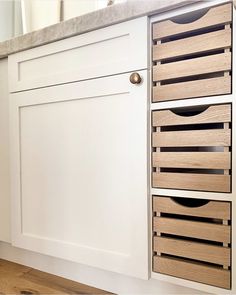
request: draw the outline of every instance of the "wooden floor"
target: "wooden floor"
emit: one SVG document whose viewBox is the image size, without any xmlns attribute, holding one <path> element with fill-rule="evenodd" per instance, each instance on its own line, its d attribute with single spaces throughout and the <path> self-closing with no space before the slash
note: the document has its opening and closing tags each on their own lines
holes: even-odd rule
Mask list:
<svg viewBox="0 0 236 295">
<path fill-rule="evenodd" d="M 21 294 L 25 295 L 34 294 L 110 294 L 104 291 L 93 288 L 79 283 L 68 280 L 49 274 L 24 266 L 6 261 L 0 259 L 0 294 Z"/>
</svg>

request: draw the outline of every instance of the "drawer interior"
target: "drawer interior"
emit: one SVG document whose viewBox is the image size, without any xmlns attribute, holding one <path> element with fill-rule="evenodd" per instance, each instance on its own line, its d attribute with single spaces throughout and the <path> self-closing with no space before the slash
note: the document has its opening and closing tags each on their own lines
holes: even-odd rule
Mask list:
<svg viewBox="0 0 236 295">
<path fill-rule="evenodd" d="M 177 198 L 154 196 L 153 199 L 153 271 L 190 280 L 223 288 L 230 289 L 231 255 L 231 209 L 230 202 L 224 202 L 205 200 L 199 200 L 187 198 Z"/>
<path fill-rule="evenodd" d="M 202 106 L 153 111 L 152 122 L 153 127 L 152 142 L 153 149 L 152 160 L 153 171 L 152 178 L 153 187 L 161 188 L 194 190 L 220 192 L 231 192 L 231 104 L 215 105 L 200 107 Z"/>
<path fill-rule="evenodd" d="M 186 14 L 159 22 L 153 24 L 153 48 L 152 52 L 153 70 L 153 102 L 156 102 L 206 96 L 227 94 L 231 93 L 231 63 L 232 31 L 232 4 L 228 3 L 223 5 Z"/>
</svg>

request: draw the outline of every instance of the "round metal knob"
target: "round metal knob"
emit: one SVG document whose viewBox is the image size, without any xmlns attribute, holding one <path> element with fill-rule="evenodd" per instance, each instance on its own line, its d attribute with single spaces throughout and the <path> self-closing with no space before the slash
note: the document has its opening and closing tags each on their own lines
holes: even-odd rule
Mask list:
<svg viewBox="0 0 236 295">
<path fill-rule="evenodd" d="M 137 73 L 135 72 L 136 73 L 132 73 L 130 76 L 130 82 L 133 84 L 139 84 L 143 81 L 142 80 L 141 76 Z"/>
</svg>

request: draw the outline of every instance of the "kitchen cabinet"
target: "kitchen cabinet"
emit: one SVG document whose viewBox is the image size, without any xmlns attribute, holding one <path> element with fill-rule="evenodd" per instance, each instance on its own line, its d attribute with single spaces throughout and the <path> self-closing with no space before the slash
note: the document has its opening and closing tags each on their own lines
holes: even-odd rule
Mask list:
<svg viewBox="0 0 236 295">
<path fill-rule="evenodd" d="M 235 15 L 232 4 L 227 1 L 216 0 L 211 2 L 194 3 L 178 9 L 153 16 L 150 20 L 150 41 L 147 33 L 148 19 L 143 17 L 11 55 L 9 61 L 12 220 L 12 244 L 17 247 L 105 270 L 144 279 L 152 278 L 150 284 L 159 284 L 160 280 L 210 293 L 235 293 L 235 239 L 233 234 L 236 223 L 234 215 L 236 203 L 234 199 L 236 181 L 235 140 L 234 73 L 235 57 L 234 53 Z M 141 81 L 131 74 L 135 72 L 141 76 Z"/>
<path fill-rule="evenodd" d="M 139 84 L 131 84 L 129 80 L 130 73 L 63 85 L 12 94 L 10 98 L 11 134 L 12 208 L 12 242 L 14 246 L 116 272 L 141 278 L 148 278 L 148 238 L 147 157 L 147 71 L 139 71 L 143 82 Z"/>
</svg>

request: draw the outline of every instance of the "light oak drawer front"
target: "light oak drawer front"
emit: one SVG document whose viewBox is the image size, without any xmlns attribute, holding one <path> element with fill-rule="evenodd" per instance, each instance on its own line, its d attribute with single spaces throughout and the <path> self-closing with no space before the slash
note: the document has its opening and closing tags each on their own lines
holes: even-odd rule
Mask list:
<svg viewBox="0 0 236 295">
<path fill-rule="evenodd" d="M 191 263 L 187 260 L 182 259 L 180 260 L 172 258 L 164 257 L 160 257 L 156 256 L 158 257 L 154 257 L 154 270 L 157 272 L 189 280 L 216 286 L 221 288 L 230 289 L 230 273 L 228 270 L 220 269 L 214 267 Z"/>
<path fill-rule="evenodd" d="M 192 116 L 187 113 L 187 110 L 182 116 L 179 115 L 170 110 L 165 110 L 153 113 L 153 126 L 156 127 L 164 126 L 181 125 L 199 124 L 208 123 L 214 123 L 231 122 L 231 107 L 228 103 L 224 105 L 212 105 L 206 108 L 206 110 L 196 115 L 193 114 Z M 187 116 L 183 116 L 186 113 Z"/>
<path fill-rule="evenodd" d="M 9 71 L 10 91 L 15 92 L 24 90 L 44 87 L 59 84 L 78 81 L 128 72 L 147 68 L 147 17 L 144 17 L 118 24 L 56 42 L 25 51 L 14 54 L 9 57 Z"/>
<path fill-rule="evenodd" d="M 153 49 L 153 60 L 158 61 L 165 59 L 187 55 L 196 53 L 200 53 L 206 51 L 219 49 L 230 48 L 231 46 L 231 29 L 226 29 L 218 31 L 204 34 L 199 36 L 195 36 L 188 38 L 181 39 L 176 41 L 159 44 L 155 45 Z M 211 42 L 208 41 L 211 40 Z"/>
<path fill-rule="evenodd" d="M 230 183 L 231 185 L 231 177 L 228 175 L 201 174 L 200 173 L 194 174 L 188 173 L 181 172 L 183 173 L 165 173 L 163 172 L 157 173 L 153 172 L 153 187 L 172 189 L 173 188 L 177 189 L 194 190 L 206 191 L 219 192 L 230 192 L 231 188 Z"/>
<path fill-rule="evenodd" d="M 231 23 L 232 19 L 232 7 L 229 3 L 224 5 L 222 5 L 215 7 L 211 8 L 205 12 L 203 10 L 203 16 L 197 20 L 189 23 L 184 24 L 180 24 L 176 23 L 172 20 L 168 20 L 158 23 L 154 24 L 153 29 L 153 39 L 158 40 L 175 35 L 178 35 L 187 32 L 192 32 L 200 29 L 207 28 L 218 25 L 227 24 Z"/>
<path fill-rule="evenodd" d="M 226 94 L 231 92 L 231 77 L 230 76 L 226 77 L 222 77 L 193 81 L 176 83 L 174 87 L 173 84 L 159 85 L 153 87 L 153 102 L 160 101 L 165 101 L 177 99 L 182 99 L 195 97 L 210 96 L 222 94 Z"/>
<path fill-rule="evenodd" d="M 190 76 L 194 76 L 204 74 L 208 74 L 216 72 L 225 71 L 229 71 L 231 68 L 231 53 L 223 53 L 220 54 L 204 57 L 197 58 L 192 60 L 187 60 L 164 64 L 158 65 L 153 67 L 153 81 L 158 82 L 164 80 L 187 77 Z"/>
<path fill-rule="evenodd" d="M 191 14 L 186 14 L 170 19 L 153 24 L 153 48 L 152 53 L 153 69 L 153 102 L 165 101 L 179 99 L 225 94 L 231 93 L 231 71 L 232 67 L 231 60 L 232 34 L 231 23 L 232 25 L 232 4 L 229 3 L 205 10 L 196 11 L 198 15 L 193 18 Z"/>
<path fill-rule="evenodd" d="M 231 104 L 225 104 L 223 105 L 214 105 L 206 107 L 195 107 L 154 111 L 152 115 L 152 123 L 153 127 L 152 142 L 153 152 L 152 156 L 153 176 L 153 187 L 207 191 L 218 192 L 231 192 L 231 186 Z"/>
<path fill-rule="evenodd" d="M 224 288 L 230 289 L 231 249 L 231 206 L 229 202 L 224 202 L 186 198 L 173 198 L 169 197 L 153 196 L 153 271 L 157 272 Z"/>
<path fill-rule="evenodd" d="M 183 153 L 177 152 L 154 152 L 153 155 L 153 167 L 161 167 L 166 168 L 170 167 L 177 168 L 186 168 L 217 169 L 231 169 L 231 152 L 216 152 L 212 153 L 206 152 L 181 152 Z"/>
<path fill-rule="evenodd" d="M 206 201 L 204 205 L 200 206 L 194 206 L 194 204 L 198 204 L 198 200 L 192 199 L 187 200 L 182 198 L 177 200 L 184 202 L 183 203 L 187 202 L 189 206 L 183 205 L 175 201 L 175 199 L 168 197 L 157 197 L 159 196 L 153 198 L 153 211 L 156 212 L 169 213 L 181 215 L 201 217 L 204 218 L 215 218 L 225 220 L 230 220 L 231 216 L 231 208 L 229 202 L 210 201 Z"/>
<path fill-rule="evenodd" d="M 157 133 L 153 135 L 153 147 L 195 147 L 204 146 L 202 147 L 209 146 L 231 146 L 231 130 L 195 130 L 193 131 L 185 131 L 163 132 Z"/>
<path fill-rule="evenodd" d="M 230 248 L 212 245 L 205 244 L 200 242 L 186 241 L 178 239 L 172 238 L 160 237 L 156 236 L 154 239 L 154 251 L 161 253 L 165 253 L 169 255 L 179 256 L 183 257 L 202 261 L 222 265 L 230 265 Z"/>
<path fill-rule="evenodd" d="M 179 235 L 185 237 L 189 237 L 197 239 L 213 241 L 223 243 L 230 243 L 230 227 L 220 224 L 215 224 L 200 222 L 184 220 L 179 220 L 176 218 L 154 217 L 154 221 L 153 225 L 155 230 L 153 231 L 173 235 Z"/>
</svg>

